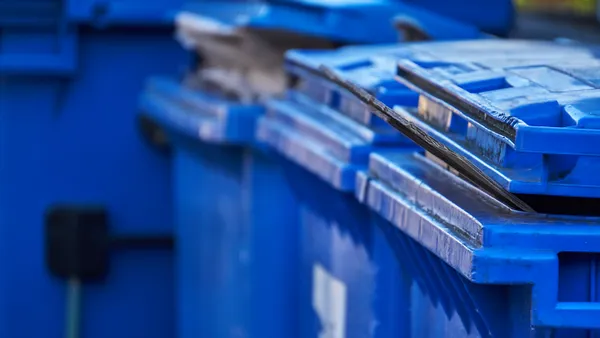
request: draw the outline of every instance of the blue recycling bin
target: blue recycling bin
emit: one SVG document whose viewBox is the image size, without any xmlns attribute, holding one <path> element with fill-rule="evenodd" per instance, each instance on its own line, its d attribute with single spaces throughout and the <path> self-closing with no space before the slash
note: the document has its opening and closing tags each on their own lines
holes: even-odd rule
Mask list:
<svg viewBox="0 0 600 338">
<path fill-rule="evenodd" d="M 249 103 L 232 98 L 223 90 L 210 90 L 193 81 L 194 75 L 189 80 L 158 78 L 149 81 L 140 103 L 141 115 L 149 118 L 165 130 L 173 149 L 174 190 L 176 214 L 178 311 L 179 315 L 178 332 L 179 337 L 231 337 L 239 334 L 254 337 L 292 337 L 296 331 L 295 311 L 296 265 L 298 232 L 295 199 L 284 180 L 283 171 L 267 149 L 261 146 L 255 139 L 255 121 L 265 111 L 261 102 Z M 326 39 L 337 39 L 329 32 L 334 30 L 326 24 L 320 30 Z M 217 14 L 238 13 L 235 8 L 228 12 L 223 10 L 228 5 L 221 3 Z M 217 18 L 221 24 L 232 27 L 227 18 Z M 272 5 L 273 12 L 285 9 L 284 5 Z M 395 39 L 395 32 L 389 27 L 389 40 Z M 199 13 L 212 13 L 195 8 Z M 332 8 L 330 12 L 335 13 L 340 9 Z M 210 8 L 210 3 L 199 4 Z M 301 19 L 289 22 L 302 23 Z"/>
<path fill-rule="evenodd" d="M 315 337 L 321 335 L 358 337 L 370 334 L 378 337 L 463 336 L 512 336 L 511 328 L 503 327 L 500 320 L 491 324 L 487 318 L 503 311 L 494 302 L 506 302 L 506 294 L 493 294 L 489 301 L 476 307 L 468 307 L 482 291 L 481 287 L 471 285 L 412 238 L 395 228 L 400 224 L 427 240 L 427 244 L 441 251 L 445 244 L 444 239 L 420 225 L 423 220 L 412 218 L 410 212 L 420 216 L 425 212 L 410 205 L 405 212 L 384 194 L 394 194 L 407 199 L 424 199 L 425 209 L 434 208 L 448 213 L 447 218 L 461 225 L 460 234 L 464 236 L 482 236 L 471 216 L 449 211 L 444 203 L 432 199 L 429 194 L 444 202 L 447 183 L 452 182 L 440 173 L 425 173 L 420 165 L 424 158 L 414 145 L 405 139 L 341 84 L 358 88 L 387 106 L 416 107 L 419 95 L 394 79 L 397 60 L 404 58 L 442 74 L 459 72 L 452 67 L 457 61 L 478 67 L 484 62 L 524 67 L 568 58 L 574 62 L 594 62 L 596 51 L 587 47 L 519 41 L 479 40 L 465 42 L 446 42 L 342 48 L 336 51 L 292 51 L 287 54 L 286 69 L 294 80 L 286 98 L 269 100 L 266 114 L 258 120 L 258 138 L 270 146 L 278 153 L 289 184 L 297 199 L 299 223 L 301 231 L 300 249 L 299 330 L 302 337 Z M 431 175 L 439 184 L 439 192 L 421 188 L 422 175 Z M 406 169 L 395 164 L 399 160 L 415 173 L 410 185 L 400 178 Z M 451 246 L 445 253 L 461 263 L 463 253 Z M 464 80 L 478 81 L 475 73 Z M 476 199 L 472 192 L 466 191 L 466 196 Z M 434 79 L 436 73 L 427 75 Z"/>
<path fill-rule="evenodd" d="M 260 105 L 244 104 L 218 95 L 204 92 L 185 82 L 167 78 L 157 78 L 148 82 L 140 103 L 141 112 L 163 128 L 172 146 L 177 249 L 178 337 L 230 337 L 238 335 L 261 336 L 277 336 L 283 332 L 293 332 L 294 313 L 287 310 L 294 307 L 293 292 L 287 291 L 294 283 L 293 264 L 290 257 L 295 257 L 295 236 L 293 200 L 282 180 L 280 169 L 273 164 L 265 150 L 254 146 L 253 126 L 257 117 L 264 110 Z"/>
<path fill-rule="evenodd" d="M 334 337 L 400 337 L 405 335 L 409 327 L 400 319 L 408 317 L 404 305 L 409 296 L 396 286 L 404 282 L 393 252 L 386 242 L 385 234 L 370 222 L 370 212 L 355 199 L 353 192 L 361 188 L 356 186 L 356 173 L 366 167 L 369 154 L 373 151 L 392 147 L 405 147 L 410 152 L 413 147 L 397 132 L 372 115 L 363 104 L 315 73 L 320 64 L 335 66 L 347 76 L 362 80 L 361 86 L 375 91 L 380 85 L 369 72 L 353 71 L 361 67 L 358 62 L 370 59 L 370 55 L 379 53 L 385 56 L 398 51 L 398 45 L 372 47 L 350 47 L 330 52 L 289 52 L 285 67 L 295 80 L 285 99 L 273 99 L 268 102 L 266 114 L 259 119 L 257 130 L 258 139 L 269 145 L 278 154 L 277 158 L 285 172 L 288 184 L 296 197 L 300 232 L 299 299 L 299 337 L 329 336 Z M 417 94 L 410 93 L 396 103 L 416 104 Z M 361 63 L 375 74 L 380 70 L 379 65 Z"/>
<path fill-rule="evenodd" d="M 461 155 L 499 184 L 529 204 L 536 212 L 517 211 L 456 174 L 455 170 L 429 153 L 388 150 L 370 154 L 368 169 L 358 174 L 358 183 L 362 188 L 356 196 L 375 213 L 374 220 L 386 235 L 406 280 L 400 293 L 408 295 L 410 337 L 529 337 L 533 336 L 584 337 L 595 335 L 600 326 L 595 288 L 598 251 L 595 242 L 598 238 L 597 185 L 593 176 L 583 174 L 581 169 L 592 170 L 597 156 L 592 149 L 598 136 L 593 124 L 599 92 L 596 88 L 594 70 L 598 65 L 596 48 L 585 55 L 548 60 L 548 56 L 574 47 L 550 46 L 543 59 L 491 59 L 472 62 L 461 60 L 428 63 L 413 57 L 399 59 L 398 72 L 406 84 L 420 93 L 419 105 L 414 109 L 396 106 L 391 120 L 408 122 L 454 152 Z"/>
<path fill-rule="evenodd" d="M 71 325 L 71 337 L 139 337 L 156 338 L 173 337 L 174 331 L 173 256 L 168 244 L 153 246 L 142 243 L 144 238 L 169 240 L 172 230 L 172 203 L 164 196 L 171 196 L 169 160 L 147 146 L 138 135 L 135 114 L 138 94 L 145 78 L 151 74 L 175 71 L 187 57 L 172 39 L 169 10 L 175 4 L 165 1 L 82 1 L 72 2 L 48 1 L 4 2 L 0 4 L 0 112 L 2 129 L 0 140 L 0 222 L 1 226 L 0 337 L 65 337 Z M 95 207 L 90 219 L 81 215 L 59 222 L 58 227 L 80 226 L 81 234 L 97 226 L 107 226 L 115 242 L 99 259 L 108 265 L 107 276 L 90 284 L 73 279 L 69 282 L 50 273 L 49 261 L 56 262 L 48 254 L 48 224 L 54 207 L 83 210 L 89 204 Z M 65 314 L 69 311 L 70 324 L 65 326 Z M 85 268 L 96 269 L 85 261 Z M 136 248 L 137 243 L 147 248 Z"/>
<path fill-rule="evenodd" d="M 174 189 L 176 214 L 178 309 L 178 336 L 183 337 L 232 337 L 239 335 L 254 337 L 292 337 L 298 334 L 296 308 L 297 267 L 299 230 L 295 195 L 288 185 L 282 168 L 271 149 L 256 139 L 256 120 L 265 113 L 264 99 L 242 99 L 248 88 L 199 81 L 198 73 L 204 69 L 201 63 L 199 69 L 193 69 L 185 79 L 171 78 L 156 78 L 148 82 L 140 103 L 141 116 L 148 118 L 165 131 L 173 152 Z M 302 35 L 300 48 L 312 39 L 340 44 L 396 41 L 397 33 L 391 24 L 395 12 L 412 10 L 405 6 L 386 2 L 342 3 L 289 2 L 261 3 L 208 1 L 188 4 L 178 18 L 178 37 L 189 47 L 196 50 L 199 36 L 208 38 L 227 36 L 234 41 L 253 29 L 272 37 L 282 33 L 293 41 Z M 455 27 L 452 34 L 467 37 L 479 36 L 479 31 L 469 26 L 415 9 L 413 10 L 429 20 L 436 18 L 450 27 Z M 199 60 L 222 61 L 229 56 L 215 57 L 211 48 L 202 48 Z M 367 22 L 374 24 L 367 29 L 360 25 Z M 324 14 L 332 20 L 322 20 Z"/>
</svg>

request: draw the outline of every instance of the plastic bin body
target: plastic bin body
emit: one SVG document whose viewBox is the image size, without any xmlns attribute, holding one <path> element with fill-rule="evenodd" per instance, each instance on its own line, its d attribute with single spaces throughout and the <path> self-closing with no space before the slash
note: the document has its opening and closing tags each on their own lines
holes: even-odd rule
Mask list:
<svg viewBox="0 0 600 338">
<path fill-rule="evenodd" d="M 179 334 L 183 337 L 237 337 L 241 335 L 253 337 L 292 337 L 298 334 L 296 323 L 296 264 L 299 233 L 296 198 L 286 180 L 280 163 L 254 139 L 256 119 L 264 114 L 264 107 L 254 104 L 244 104 L 228 99 L 222 90 L 192 89 L 173 80 L 152 80 L 142 98 L 141 111 L 167 130 L 175 145 L 174 163 L 177 236 L 180 247 L 177 271 L 179 291 Z M 388 2 L 305 2 L 294 4 L 283 2 L 227 2 L 203 1 L 186 5 L 186 13 L 178 16 L 178 34 L 189 48 L 199 48 L 194 40 L 203 35 L 238 38 L 247 30 L 257 29 L 267 37 L 280 37 L 302 35 L 339 43 L 394 42 L 398 36 L 391 23 L 396 9 L 405 8 Z M 458 25 L 456 31 L 467 37 L 479 36 L 479 32 L 471 26 Z M 353 179 L 346 175 L 344 185 L 353 184 Z M 212 60 L 217 58 L 203 50 Z M 371 23 L 366 30 L 365 22 Z"/>
<path fill-rule="evenodd" d="M 380 230 L 370 223 L 368 210 L 358 204 L 352 195 L 341 192 L 323 182 L 317 177 L 293 163 L 283 162 L 288 178 L 298 200 L 300 235 L 299 291 L 299 337 L 318 337 L 325 334 L 348 337 L 361 337 L 367 335 L 375 337 L 393 337 L 406 336 L 408 327 L 403 319 L 407 317 L 406 299 L 408 295 L 400 293 L 404 289 L 396 287 L 404 283 L 403 277 L 397 267 L 394 255 L 389 246 L 385 245 L 385 237 Z"/>
<path fill-rule="evenodd" d="M 55 37 L 26 29 L 4 30 L 4 49 L 0 54 L 0 111 L 1 117 L 0 222 L 2 226 L 1 246 L 0 311 L 1 316 L 0 337 L 63 337 L 66 307 L 66 282 L 49 276 L 44 259 L 44 216 L 49 207 L 58 203 L 91 204 L 105 206 L 109 213 L 111 231 L 122 234 L 170 234 L 172 230 L 172 208 L 170 200 L 170 168 L 166 157 L 158 155 L 140 139 L 135 121 L 136 101 L 145 77 L 156 72 L 173 72 L 186 56 L 172 40 L 172 32 L 166 28 L 139 29 L 135 28 L 99 30 L 81 27 L 78 32 L 68 33 L 73 59 L 51 54 L 45 39 Z M 84 285 L 82 297 L 82 335 L 86 337 L 171 337 L 174 331 L 173 266 L 172 251 L 124 251 L 112 253 L 110 274 L 105 284 Z"/>
<path fill-rule="evenodd" d="M 396 146 L 409 145 L 399 134 L 373 119 L 363 120 L 366 115 L 354 114 L 361 109 L 360 104 L 340 106 L 340 89 L 329 87 L 327 81 L 311 75 L 298 67 L 288 65 L 289 74 L 298 77 L 294 89 L 289 91 L 286 99 L 275 99 L 268 102 L 266 114 L 260 118 L 257 128 L 258 139 L 270 146 L 279 154 L 279 160 L 296 198 L 300 231 L 299 330 L 301 337 L 318 337 L 324 335 L 335 337 L 361 337 L 367 335 L 378 337 L 404 337 L 409 327 L 400 318 L 406 318 L 405 297 L 395 285 L 403 283 L 403 277 L 394 261 L 394 256 L 390 248 L 382 244 L 386 237 L 371 223 L 369 211 L 360 205 L 354 197 L 356 172 L 366 167 L 367 155 L 374 149 Z M 406 100 L 415 99 L 414 95 Z"/>
<path fill-rule="evenodd" d="M 572 63 L 580 63 L 587 60 L 596 60 L 599 49 L 584 45 L 561 44 L 539 41 L 479 39 L 459 42 L 428 42 L 396 44 L 385 44 L 373 46 L 350 46 L 331 51 L 294 50 L 287 53 L 285 68 L 302 79 L 298 85 L 313 100 L 341 110 L 344 114 L 362 123 L 371 124 L 381 129 L 392 129 L 389 125 L 370 111 L 351 93 L 339 88 L 339 84 L 320 80 L 327 76 L 323 73 L 323 67 L 345 81 L 365 90 L 387 106 L 418 106 L 419 95 L 411 88 L 396 80 L 397 64 L 399 60 L 406 59 L 417 65 L 430 68 L 434 73 L 439 67 L 449 75 L 453 73 L 452 65 L 459 63 L 471 65 L 484 60 L 491 66 L 506 67 L 512 65 L 524 67 L 545 63 L 552 63 L 567 59 Z M 480 79 L 475 71 L 472 80 L 474 83 Z M 493 77 L 493 71 L 489 71 L 489 77 Z"/>
<path fill-rule="evenodd" d="M 177 268 L 178 310 L 179 314 L 178 337 L 292 337 L 295 333 L 295 266 L 297 233 L 294 200 L 283 180 L 283 173 L 265 150 L 256 145 L 253 132 L 256 119 L 264 109 L 257 105 L 245 105 L 225 98 L 216 93 L 211 94 L 170 79 L 158 78 L 149 82 L 141 102 L 141 112 L 156 121 L 166 130 L 173 147 L 173 170 L 175 185 L 176 236 L 178 241 Z"/>
</svg>

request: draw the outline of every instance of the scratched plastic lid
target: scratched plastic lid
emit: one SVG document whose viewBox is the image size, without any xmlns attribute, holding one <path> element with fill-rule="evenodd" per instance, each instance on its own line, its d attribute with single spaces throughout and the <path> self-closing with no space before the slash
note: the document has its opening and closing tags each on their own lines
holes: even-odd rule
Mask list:
<svg viewBox="0 0 600 338">
<path fill-rule="evenodd" d="M 504 57 L 486 60 L 459 61 L 406 58 L 399 61 L 397 70 L 404 83 L 421 94 L 417 109 L 396 108 L 397 118 L 407 119 L 454 151 L 466 157 L 509 191 L 518 194 L 600 197 L 600 122 L 600 61 L 587 57 L 577 58 L 566 55 L 564 46 L 557 46 L 556 52 L 552 46 L 539 53 L 544 59 L 518 60 L 520 52 L 515 51 L 515 59 L 507 61 Z M 559 59 L 551 60 L 547 55 L 560 55 Z M 421 49 L 427 51 L 428 47 L 422 44 Z M 590 48 L 590 56 L 596 52 Z M 435 45 L 431 50 L 439 50 Z"/>
<path fill-rule="evenodd" d="M 418 94 L 396 80 L 396 66 L 399 59 L 410 59 L 421 63 L 432 64 L 468 60 L 489 60 L 499 66 L 507 64 L 528 64 L 553 60 L 571 60 L 594 59 L 599 50 L 586 45 L 574 44 L 565 44 L 538 41 L 484 39 L 458 42 L 435 42 L 346 47 L 331 51 L 297 50 L 289 51 L 286 55 L 285 69 L 295 80 L 293 95 L 299 94 L 310 97 L 314 101 L 328 106 L 362 123 L 382 126 L 386 123 L 377 117 L 356 97 L 323 77 L 320 68 L 325 66 L 342 78 L 370 92 L 386 105 L 417 106 Z"/>
<path fill-rule="evenodd" d="M 473 38 L 479 32 L 474 26 L 446 18 L 441 15 L 399 2 L 380 0 L 333 0 L 323 1 L 319 0 L 271 1 L 212 1 L 187 2 L 179 16 L 178 22 L 189 22 L 194 16 L 208 18 L 215 21 L 215 27 L 224 30 L 247 28 L 271 31 L 282 31 L 321 38 L 342 43 L 386 43 L 398 41 L 399 35 L 393 25 L 394 17 L 400 13 L 417 21 L 433 22 L 437 21 L 443 23 L 444 30 L 434 31 L 434 36 L 439 39 Z M 449 34 L 444 32 L 450 30 Z"/>
</svg>

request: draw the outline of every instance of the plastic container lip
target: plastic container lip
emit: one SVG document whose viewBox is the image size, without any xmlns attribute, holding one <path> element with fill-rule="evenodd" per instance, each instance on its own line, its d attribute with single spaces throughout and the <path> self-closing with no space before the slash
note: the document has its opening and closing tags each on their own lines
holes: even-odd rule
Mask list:
<svg viewBox="0 0 600 338">
<path fill-rule="evenodd" d="M 177 140 L 181 136 L 192 139 L 196 142 L 218 144 L 251 144 L 255 142 L 254 131 L 254 126 L 259 116 L 263 114 L 264 108 L 258 104 L 245 104 L 222 97 L 190 86 L 185 81 L 181 82 L 176 79 L 156 77 L 149 80 L 140 101 L 140 106 L 142 113 L 160 125 L 170 134 L 176 135 Z"/>
<path fill-rule="evenodd" d="M 493 191 L 494 196 L 500 196 L 507 199 L 511 204 L 516 203 L 518 196 L 514 192 L 519 192 L 529 197 L 533 194 L 556 195 L 565 195 L 575 199 L 579 197 L 592 197 L 597 196 L 598 191 L 594 192 L 584 187 L 580 187 L 572 185 L 566 186 L 557 185 L 551 181 L 549 186 L 551 190 L 547 190 L 545 185 L 524 185 L 516 181 L 507 180 L 504 172 L 497 172 L 496 174 L 505 177 L 501 179 L 489 174 L 489 168 L 485 165 L 481 165 L 467 153 L 463 151 L 458 151 L 454 147 L 445 146 L 445 151 L 454 153 L 458 162 L 449 162 L 460 166 L 456 167 L 466 171 L 467 177 L 474 179 L 477 184 Z M 444 139 L 440 139 L 435 133 L 430 135 L 430 131 L 424 131 L 430 138 L 435 139 L 443 144 L 447 143 Z M 543 198 L 539 195 L 535 200 L 531 200 L 532 204 Z M 524 210 L 529 210 L 529 208 L 523 208 L 518 204 L 524 204 L 520 200 L 517 205 Z M 564 209 L 562 212 L 568 213 L 575 212 L 570 210 Z M 513 181 L 517 183 L 513 188 Z M 555 196 L 554 201 L 560 198 Z M 463 163 L 467 169 L 463 169 Z M 542 211 L 546 209 L 541 209 L 537 211 Z M 389 116 L 397 116 L 393 114 Z M 459 160 L 462 156 L 463 160 Z M 451 160 L 455 157 L 450 157 Z M 549 199 L 549 196 L 544 198 Z M 590 201 L 586 198 L 585 201 Z"/>
<path fill-rule="evenodd" d="M 355 193 L 361 201 L 392 223 L 424 243 L 449 245 L 453 242 L 470 251 L 489 248 L 495 245 L 501 248 L 509 248 L 514 245 L 511 241 L 512 236 L 520 239 L 527 234 L 560 238 L 592 231 L 598 234 L 597 226 L 600 221 L 598 216 L 578 216 L 529 213 L 512 210 L 467 182 L 449 173 L 421 155 L 403 153 L 396 151 L 390 152 L 378 151 L 372 152 L 368 172 L 362 172 L 357 175 L 357 189 Z M 549 250 L 565 250 L 560 242 L 550 243 L 542 240 L 526 244 L 531 247 L 547 246 Z M 432 241 L 436 236 L 436 232 L 442 236 L 440 242 Z M 437 252 L 438 246 L 434 245 L 430 250 Z M 423 224 L 417 221 L 413 217 L 423 220 Z M 573 247 L 571 242 L 564 245 Z M 385 174 L 386 169 L 393 174 Z"/>
<path fill-rule="evenodd" d="M 343 78 L 347 77 L 346 73 L 363 68 L 371 68 L 388 73 L 387 80 L 395 79 L 397 62 L 404 59 L 420 63 L 433 64 L 440 64 L 462 61 L 467 64 L 475 65 L 479 62 L 487 60 L 493 61 L 499 67 L 503 61 L 507 65 L 516 64 L 529 65 L 542 59 L 550 60 L 563 59 L 592 59 L 596 54 L 600 54 L 600 47 L 592 48 L 588 45 L 578 44 L 567 44 L 545 41 L 507 40 L 487 40 L 483 40 L 420 42 L 397 44 L 385 44 L 365 46 L 349 46 L 330 51 L 298 50 L 289 50 L 285 56 L 285 66 L 288 73 L 296 75 L 300 73 L 317 77 L 323 77 L 320 68 L 325 67 L 332 71 L 336 72 Z M 350 79 L 360 85 L 361 77 L 354 77 Z M 371 91 L 377 88 L 362 88 Z"/>
<path fill-rule="evenodd" d="M 419 126 L 419 129 L 453 152 L 462 156 L 480 170 L 488 177 L 502 186 L 516 196 L 526 201 L 538 211 L 550 210 L 556 213 L 572 213 L 578 210 L 582 213 L 597 214 L 593 207 L 593 202 L 599 198 L 600 188 L 594 181 L 585 182 L 578 185 L 565 182 L 555 181 L 545 182 L 540 180 L 539 171 L 532 171 L 529 167 L 517 168 L 505 168 L 492 164 L 489 160 L 478 155 L 479 153 L 466 149 L 464 139 L 452 137 L 452 133 L 446 134 L 425 123 L 413 113 L 409 113 L 407 109 L 395 107 L 394 111 L 412 124 Z M 571 211 L 566 208 L 570 205 L 562 205 L 575 201 L 580 204 Z M 586 178 L 579 172 L 575 178 L 581 180 Z"/>
<path fill-rule="evenodd" d="M 430 197 L 433 192 L 438 200 L 443 199 L 447 200 L 455 206 L 458 210 L 462 210 L 476 219 L 480 219 L 493 224 L 508 223 L 506 217 L 510 217 L 510 222 L 521 224 L 534 224 L 542 222 L 547 222 L 552 225 L 562 222 L 587 225 L 600 223 L 600 215 L 579 215 L 557 214 L 538 212 L 526 212 L 517 210 L 503 203 L 489 194 L 441 166 L 437 161 L 424 154 L 417 152 L 411 154 L 404 151 L 397 152 L 385 150 L 376 150 L 371 154 L 370 159 L 368 175 L 377 180 L 394 187 L 396 192 L 403 194 L 395 186 L 396 182 L 411 179 L 419 184 L 414 194 L 425 193 L 425 200 Z M 386 169 L 391 168 L 392 174 L 381 174 Z M 461 201 L 457 205 L 457 199 Z M 449 193 L 440 193 L 444 191 Z"/>
<path fill-rule="evenodd" d="M 490 98 L 484 98 L 477 94 L 464 89 L 464 84 L 459 84 L 450 77 L 431 72 L 409 59 L 399 61 L 397 68 L 398 81 L 415 91 L 424 97 L 437 102 L 472 122 L 479 124 L 491 132 L 508 139 L 512 147 L 526 145 L 516 139 L 519 129 L 530 131 L 538 128 L 542 133 L 545 128 L 554 128 L 554 126 L 532 125 L 524 122 L 523 118 L 513 116 L 509 111 L 532 103 L 557 101 L 563 106 L 575 103 L 580 100 L 599 96 L 600 85 L 569 73 L 565 69 L 581 67 L 587 65 L 591 70 L 600 67 L 600 60 L 589 56 L 572 56 L 567 60 L 559 60 L 570 55 L 559 54 L 560 58 L 548 58 L 525 60 L 518 60 L 502 62 L 503 66 L 494 65 L 493 59 L 470 63 L 466 62 L 453 62 L 458 67 L 478 67 L 491 73 L 496 70 L 498 79 L 511 77 L 522 79 L 541 89 L 547 88 L 542 84 L 537 83 L 540 79 L 524 77 L 521 71 L 544 69 L 555 72 L 566 78 L 571 77 L 573 82 L 577 81 L 581 84 L 577 87 L 570 83 L 571 89 L 548 88 L 546 93 L 530 94 L 521 98 L 517 97 L 511 101 L 505 101 L 503 105 L 511 104 L 506 108 L 498 108 L 499 103 Z M 582 133 L 590 132 L 580 129 Z M 485 61 L 493 65 L 488 66 Z M 507 88 L 512 88 L 507 84 Z"/>
<path fill-rule="evenodd" d="M 515 175 L 491 166 L 475 155 L 471 154 L 465 154 L 467 158 L 474 163 L 493 179 L 499 182 L 503 185 L 508 185 L 506 188 L 538 212 L 532 213 L 524 213 L 534 215 L 547 214 L 554 217 L 562 215 L 594 217 L 600 216 L 600 210 L 596 207 L 600 203 L 600 199 L 597 192 L 600 187 L 593 186 L 589 189 L 594 189 L 597 193 L 588 195 L 582 194 L 572 194 L 583 191 L 577 187 L 570 187 L 571 194 L 567 195 L 561 195 L 545 194 L 534 189 L 530 189 L 521 182 L 513 177 Z M 436 158 L 434 162 L 448 169 L 456 175 L 457 171 L 449 167 L 446 163 Z M 452 145 L 455 141 L 451 139 L 447 142 L 440 139 L 440 141 L 448 146 L 452 149 L 455 149 L 456 145 Z M 506 206 L 511 212 L 523 214 L 524 212 L 511 209 L 510 206 Z M 524 185 L 520 188 L 513 188 L 512 183 L 513 181 L 519 185 Z M 424 132 L 431 133 L 431 129 L 424 129 Z M 493 199 L 497 202 L 503 204 L 500 200 Z M 460 153 L 460 145 L 458 145 L 458 150 Z M 435 156 L 427 154 L 430 158 Z"/>
<path fill-rule="evenodd" d="M 475 62 L 479 60 L 502 60 L 508 57 L 517 60 L 527 59 L 556 58 L 570 55 L 576 54 L 593 56 L 600 53 L 600 46 L 589 45 L 583 44 L 567 44 L 548 41 L 514 40 L 484 39 L 477 39 L 473 40 L 396 43 L 369 45 L 345 46 L 332 51 L 296 50 L 287 51 L 286 60 L 291 63 L 295 63 L 318 71 L 318 67 L 322 65 L 335 68 L 339 65 L 368 60 L 372 57 L 389 56 L 399 60 L 403 58 L 429 58 L 422 61 L 453 62 Z M 545 54 L 550 52 L 558 56 L 553 57 Z"/>
</svg>

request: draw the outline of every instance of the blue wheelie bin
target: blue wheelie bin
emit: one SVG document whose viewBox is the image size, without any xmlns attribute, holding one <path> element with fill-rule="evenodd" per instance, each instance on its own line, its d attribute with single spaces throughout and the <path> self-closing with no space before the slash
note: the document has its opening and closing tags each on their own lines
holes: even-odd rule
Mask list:
<svg viewBox="0 0 600 338">
<path fill-rule="evenodd" d="M 255 141 L 255 120 L 263 113 L 262 96 L 275 94 L 282 78 L 279 68 L 282 49 L 259 49 L 259 55 L 252 49 L 279 37 L 289 38 L 288 48 L 315 45 L 321 48 L 332 45 L 328 40 L 335 41 L 339 38 L 329 33 L 332 29 L 326 23 L 319 26 L 323 36 L 296 37 L 291 34 L 275 32 L 274 28 L 263 29 L 267 22 L 278 28 L 281 11 L 289 13 L 287 24 L 304 25 L 302 12 L 291 12 L 286 3 L 265 5 L 273 15 L 267 18 L 259 17 L 261 25 L 250 22 L 242 25 L 230 19 L 255 13 L 255 4 L 232 2 L 206 2 L 189 8 L 178 17 L 178 36 L 185 45 L 199 53 L 202 63 L 197 70 L 191 69 L 185 79 L 157 78 L 149 81 L 140 103 L 141 115 L 149 118 L 163 129 L 172 147 L 175 185 L 176 235 L 178 246 L 177 275 L 179 324 L 178 333 L 180 337 L 234 337 L 238 335 L 256 337 L 289 337 L 294 335 L 294 291 L 295 249 L 296 233 L 293 198 L 283 181 L 281 170 Z M 251 76 L 237 76 L 241 67 L 249 67 L 258 78 L 268 79 L 268 85 L 255 86 Z M 318 9 L 338 15 L 339 9 L 316 5 Z M 389 25 L 387 39 L 392 42 L 397 35 Z M 360 41 L 359 37 L 347 35 L 347 39 Z M 261 29 L 262 39 L 254 32 Z M 247 54 L 247 58 L 239 58 L 239 54 Z"/>
<path fill-rule="evenodd" d="M 258 123 L 258 138 L 272 147 L 280 154 L 280 163 L 286 174 L 287 181 L 297 199 L 300 234 L 299 305 L 299 336 L 304 337 L 317 337 L 321 335 L 333 337 L 358 337 L 372 334 L 373 323 L 377 322 L 375 337 L 401 336 L 400 323 L 392 319 L 396 311 L 392 306 L 406 303 L 393 293 L 372 293 L 376 285 L 386 290 L 395 290 L 392 286 L 399 282 L 399 276 L 393 260 L 393 253 L 385 244 L 385 237 L 369 224 L 369 212 L 353 198 L 356 171 L 364 165 L 370 152 L 374 149 L 387 147 L 404 142 L 400 135 L 391 130 L 379 127 L 376 123 L 364 124 L 310 98 L 311 94 L 322 98 L 336 96 L 332 90 L 315 93 L 318 89 L 315 84 L 300 85 L 308 91 L 290 92 L 290 99 L 269 101 L 266 114 Z"/>
<path fill-rule="evenodd" d="M 145 144 L 136 130 L 136 100 L 145 78 L 151 74 L 176 71 L 176 67 L 185 62 L 186 54 L 172 39 L 172 16 L 167 13 L 176 3 L 168 1 L 0 1 L 0 8 L 0 202 L 0 337 L 164 338 L 174 336 L 174 315 L 171 201 L 163 198 L 171 193 L 167 158 L 156 153 Z"/>
<path fill-rule="evenodd" d="M 488 58 L 497 64 L 509 62 L 525 65 L 539 62 L 540 52 L 546 58 L 563 59 L 594 60 L 594 51 L 586 48 L 520 41 L 477 40 L 464 43 L 443 42 L 380 46 L 348 47 L 333 51 L 292 51 L 287 54 L 286 69 L 294 80 L 285 98 L 268 100 L 266 114 L 259 119 L 257 136 L 277 152 L 288 183 L 297 199 L 299 224 L 301 230 L 300 251 L 299 330 L 302 337 L 329 336 L 359 337 L 367 335 L 378 337 L 419 337 L 419 331 L 413 331 L 413 320 L 425 314 L 412 315 L 412 272 L 397 261 L 409 259 L 410 253 L 400 252 L 396 246 L 389 244 L 391 235 L 383 215 L 402 222 L 402 214 L 371 213 L 361 202 L 370 201 L 371 181 L 392 175 L 392 168 L 381 163 L 379 172 L 369 176 L 367 167 L 370 154 L 389 154 L 392 158 L 413 156 L 417 148 L 383 120 L 372 114 L 372 110 L 343 85 L 347 83 L 389 106 L 416 106 L 419 95 L 394 79 L 395 66 L 399 58 L 412 58 L 418 64 L 434 67 L 451 62 L 471 59 L 475 63 Z M 371 201 L 384 211 L 391 205 L 374 195 Z M 429 281 L 437 291 L 444 287 L 434 274 Z M 520 58 L 510 55 L 522 51 Z"/>
<path fill-rule="evenodd" d="M 600 326 L 597 295 L 598 211 L 599 183 L 593 173 L 598 160 L 598 137 L 595 112 L 600 101 L 597 78 L 598 60 L 593 59 L 598 49 L 589 51 L 590 57 L 561 57 L 556 60 L 547 59 L 553 53 L 564 53 L 563 46 L 547 50 L 543 59 L 518 60 L 518 51 L 514 60 L 496 59 L 469 61 L 426 62 L 411 57 L 399 59 L 397 72 L 405 84 L 421 94 L 417 107 L 390 107 L 371 100 L 375 109 L 399 129 L 409 125 L 421 135 L 426 135 L 441 153 L 431 151 L 408 153 L 402 149 L 371 153 L 368 170 L 357 176 L 363 189 L 357 197 L 376 214 L 375 221 L 386 235 L 406 279 L 401 294 L 408 295 L 407 337 L 587 337 L 596 335 Z M 488 178 L 488 186 L 472 179 L 473 171 Z M 470 165 L 459 167 L 454 157 Z"/>
<path fill-rule="evenodd" d="M 339 44 L 395 41 L 398 35 L 391 24 L 394 14 L 411 8 L 383 1 L 322 3 L 312 1 L 278 2 L 233 2 L 202 2 L 187 5 L 177 19 L 179 40 L 198 55 L 198 63 L 184 79 L 157 78 L 149 81 L 140 103 L 140 113 L 162 129 L 172 147 L 175 180 L 176 232 L 178 247 L 179 333 L 180 337 L 233 337 L 239 335 L 254 337 L 294 337 L 297 333 L 295 307 L 296 266 L 298 233 L 295 196 L 290 190 L 279 162 L 273 160 L 272 151 L 255 138 L 256 120 L 265 113 L 264 103 L 267 98 L 279 95 L 288 81 L 281 67 L 284 51 L 290 48 L 331 48 Z M 479 32 L 471 26 L 454 23 L 464 29 L 463 37 L 479 36 Z M 430 19 L 436 16 L 420 10 L 414 10 Z M 449 26 L 454 21 L 439 18 Z"/>
</svg>

